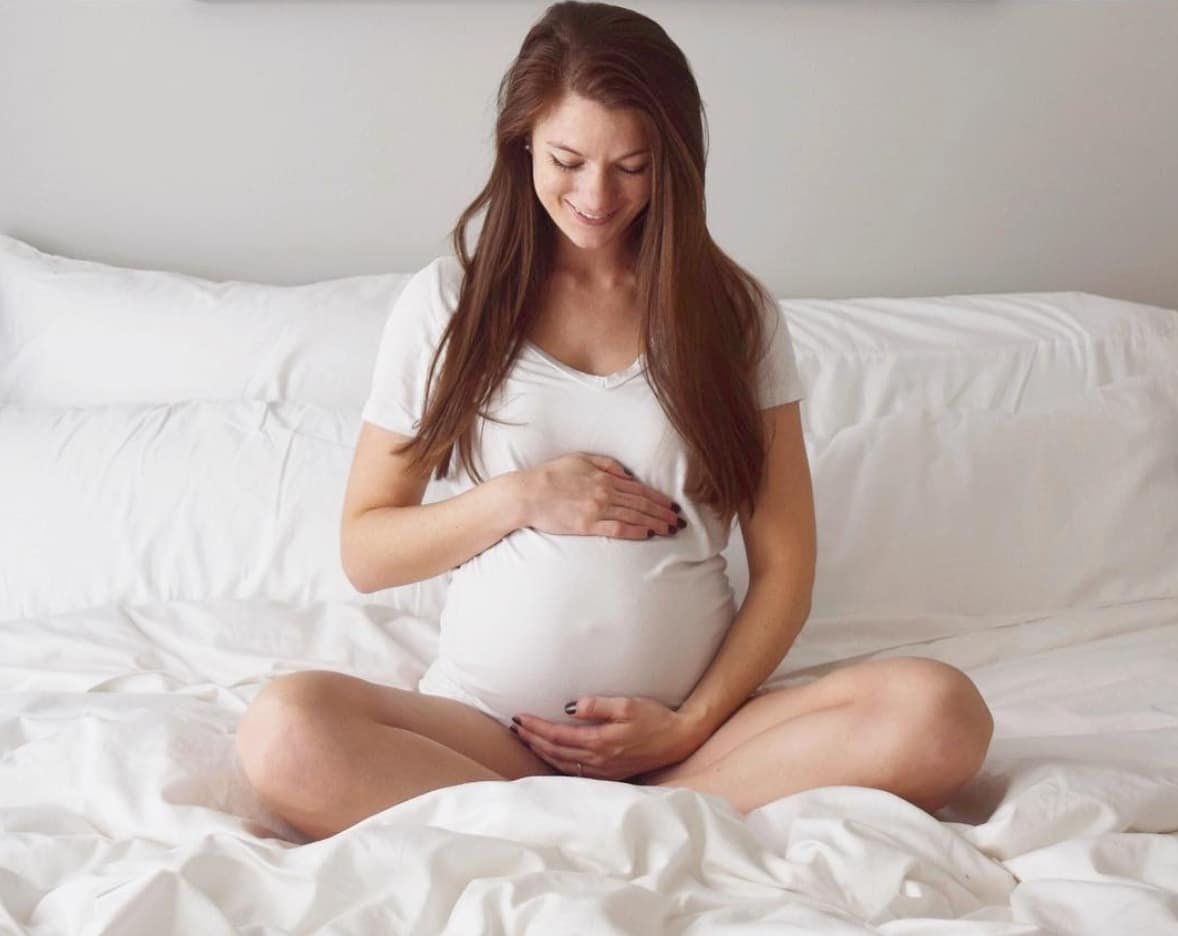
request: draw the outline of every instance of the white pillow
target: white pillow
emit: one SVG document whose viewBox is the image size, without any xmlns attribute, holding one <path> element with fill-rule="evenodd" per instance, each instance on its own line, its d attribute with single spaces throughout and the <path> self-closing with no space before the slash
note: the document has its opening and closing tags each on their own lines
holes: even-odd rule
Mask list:
<svg viewBox="0 0 1178 936">
<path fill-rule="evenodd" d="M 999 411 L 913 410 L 851 426 L 828 438 L 809 439 L 818 530 L 818 559 L 811 617 L 816 619 L 904 615 L 1038 612 L 1178 595 L 1178 379 L 1172 371 L 1114 382 L 1076 396 L 1053 410 L 1007 413 Z"/>
<path fill-rule="evenodd" d="M 790 325 L 800 373 L 806 393 L 802 408 L 803 430 L 807 433 L 827 437 L 843 427 L 914 408 L 997 409 L 1011 412 L 1042 407 L 1112 381 L 1173 367 L 1178 358 L 1178 311 L 1077 292 L 1061 292 L 906 298 L 876 298 L 841 300 L 784 300 L 779 304 Z"/>
<path fill-rule="evenodd" d="M 40 616 L 114 602 L 266 598 L 289 602 L 346 601 L 392 605 L 431 621 L 439 618 L 450 572 L 428 580 L 369 594 L 357 593 L 341 570 L 339 529 L 344 491 L 360 423 L 356 409 L 331 409 L 300 402 L 191 402 L 172 404 L 138 404 L 80 408 L 56 408 L 0 403 L 0 532 L 0 619 Z M 444 482 L 431 482 L 424 503 L 450 495 Z"/>
<path fill-rule="evenodd" d="M 915 410 L 992 410 L 1011 413 L 1062 406 L 1087 391 L 1124 378 L 1173 371 L 1178 357 L 1178 311 L 1078 292 L 836 300 L 783 300 L 778 303 L 788 320 L 805 395 L 801 405 L 802 428 L 810 448 L 848 427 Z M 724 554 L 738 603 L 747 591 L 747 560 L 739 526 L 735 521 Z"/>
<path fill-rule="evenodd" d="M 325 406 L 360 406 L 368 390 L 378 341 L 388 312 L 409 277 L 401 274 L 358 276 L 288 287 L 235 281 L 217 282 L 172 272 L 131 269 L 46 254 L 14 238 L 0 235 L 0 399 L 51 406 L 90 406 L 129 402 L 175 402 L 187 399 L 297 399 Z"/>
</svg>

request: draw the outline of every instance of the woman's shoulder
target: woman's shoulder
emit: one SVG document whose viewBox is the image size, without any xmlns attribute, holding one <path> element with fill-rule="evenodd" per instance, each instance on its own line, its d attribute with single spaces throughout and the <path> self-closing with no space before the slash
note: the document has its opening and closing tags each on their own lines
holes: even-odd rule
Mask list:
<svg viewBox="0 0 1178 936">
<path fill-rule="evenodd" d="M 444 255 L 435 258 L 415 273 L 411 275 L 404 288 L 404 292 L 417 301 L 425 300 L 440 311 L 445 310 L 452 313 L 457 304 L 464 274 L 460 261 L 456 256 Z"/>
<path fill-rule="evenodd" d="M 414 275 L 425 277 L 448 288 L 456 288 L 460 286 L 464 275 L 464 271 L 460 259 L 453 255 L 439 255 Z"/>
</svg>

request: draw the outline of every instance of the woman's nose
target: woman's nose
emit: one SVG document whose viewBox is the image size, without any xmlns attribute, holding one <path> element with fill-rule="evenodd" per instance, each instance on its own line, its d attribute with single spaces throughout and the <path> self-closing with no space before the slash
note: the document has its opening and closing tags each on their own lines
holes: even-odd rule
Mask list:
<svg viewBox="0 0 1178 936">
<path fill-rule="evenodd" d="M 598 208 L 603 203 L 608 208 L 610 199 L 614 197 L 614 185 L 615 179 L 607 172 L 599 170 L 590 173 L 583 179 L 584 185 L 581 191 L 582 197 L 589 199 L 590 203 L 596 201 Z"/>
<path fill-rule="evenodd" d="M 612 210 L 614 197 L 613 184 L 609 176 L 601 172 L 590 174 L 580 194 L 586 210 L 595 213 Z"/>
</svg>

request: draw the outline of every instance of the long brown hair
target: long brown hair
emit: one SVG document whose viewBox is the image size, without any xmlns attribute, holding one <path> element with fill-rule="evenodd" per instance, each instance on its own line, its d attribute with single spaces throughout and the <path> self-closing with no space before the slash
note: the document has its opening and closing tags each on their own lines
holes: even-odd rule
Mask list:
<svg viewBox="0 0 1178 936">
<path fill-rule="evenodd" d="M 643 122 L 652 145 L 650 201 L 625 233 L 634 252 L 648 382 L 667 416 L 687 445 L 689 460 L 685 496 L 710 505 L 729 521 L 741 503 L 752 511 L 764 467 L 764 441 L 756 399 L 754 368 L 763 350 L 761 311 L 773 297 L 714 243 L 706 228 L 704 180 L 707 144 L 705 118 L 697 84 L 685 55 L 654 20 L 620 6 L 572 1 L 552 4 L 531 29 L 499 85 L 494 164 L 486 186 L 462 213 L 450 236 L 464 272 L 458 303 L 429 366 L 427 387 L 444 352 L 436 389 L 429 391 L 418 434 L 406 447 L 414 469 L 437 465 L 439 477 L 448 476 L 454 443 L 469 477 L 482 483 L 472 458 L 475 422 L 498 385 L 506 378 L 529 330 L 552 262 L 556 229 L 533 189 L 531 156 L 524 148 L 534 124 L 569 91 L 612 109 L 633 108 Z M 486 212 L 474 253 L 467 252 L 465 228 L 484 207 Z"/>
</svg>

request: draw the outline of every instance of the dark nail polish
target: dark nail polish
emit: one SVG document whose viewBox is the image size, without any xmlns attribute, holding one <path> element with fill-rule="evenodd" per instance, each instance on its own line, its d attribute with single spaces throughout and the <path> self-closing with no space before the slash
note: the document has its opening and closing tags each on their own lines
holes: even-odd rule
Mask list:
<svg viewBox="0 0 1178 936">
<path fill-rule="evenodd" d="M 687 524 L 686 520 L 682 517 L 678 520 L 677 527 L 679 529 L 683 529 Z"/>
<path fill-rule="evenodd" d="M 511 720 L 517 725 L 521 725 L 522 723 L 518 717 L 513 716 Z"/>
<path fill-rule="evenodd" d="M 509 727 L 511 731 L 518 736 L 518 728 L 514 725 L 513 725 Z"/>
<path fill-rule="evenodd" d="M 566 713 L 571 715 L 575 713 L 576 709 L 576 701 L 567 703 L 564 707 Z"/>
<path fill-rule="evenodd" d="M 631 477 L 634 477 L 633 472 L 632 472 L 628 469 L 624 469 L 625 473 Z"/>
<path fill-rule="evenodd" d="M 648 532 L 646 538 L 647 539 L 651 538 L 654 534 L 654 533 L 653 529 L 648 529 Z"/>
<path fill-rule="evenodd" d="M 681 506 L 676 503 L 672 503 L 671 507 L 673 511 L 677 513 L 681 513 Z"/>
</svg>

